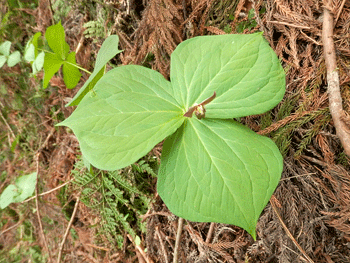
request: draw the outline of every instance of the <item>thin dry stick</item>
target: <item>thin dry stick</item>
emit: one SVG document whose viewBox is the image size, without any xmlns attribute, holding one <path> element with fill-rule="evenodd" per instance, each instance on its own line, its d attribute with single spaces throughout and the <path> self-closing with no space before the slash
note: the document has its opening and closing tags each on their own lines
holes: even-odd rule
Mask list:
<svg viewBox="0 0 350 263">
<path fill-rule="evenodd" d="M 155 232 L 159 241 L 161 248 L 162 252 L 164 256 L 165 263 L 168 263 L 169 262 L 168 259 L 166 251 L 162 237 L 159 231 L 159 227 L 157 225 L 156 228 Z"/>
<path fill-rule="evenodd" d="M 97 246 L 93 244 L 86 243 L 86 245 L 96 249 L 102 250 L 108 252 L 110 251 L 110 249 L 98 246 Z"/>
<path fill-rule="evenodd" d="M 38 187 L 39 169 L 39 160 L 40 152 L 37 152 L 36 157 L 36 167 L 37 177 L 35 191 L 35 196 L 36 212 L 37 214 L 40 231 L 41 234 L 44 242 L 45 248 L 47 250 L 49 257 L 49 261 L 47 262 L 51 262 L 51 255 L 44 233 L 39 210 L 38 199 Z"/>
<path fill-rule="evenodd" d="M 322 38 L 324 50 L 325 62 L 327 70 L 327 79 L 328 85 L 327 90 L 329 98 L 329 107 L 332 117 L 338 138 L 339 138 L 346 154 L 350 157 L 350 128 L 347 123 L 349 123 L 349 118 L 343 110 L 342 105 L 342 101 L 339 84 L 339 77 L 336 62 L 336 57 L 334 44 L 333 37 L 333 16 L 328 8 L 324 8 L 324 16 L 323 23 Z"/>
<path fill-rule="evenodd" d="M 50 131 L 43 144 L 38 148 L 37 152 L 41 152 L 47 145 L 49 140 L 52 136 L 55 131 L 55 127 L 52 127 Z"/>
<path fill-rule="evenodd" d="M 72 182 L 75 179 L 72 179 L 59 186 L 43 193 L 38 194 L 37 196 L 43 196 L 50 193 L 55 191 L 59 189 Z M 24 203 L 36 198 L 36 196 L 34 196 L 32 197 L 27 199 L 20 203 Z"/>
<path fill-rule="evenodd" d="M 130 234 L 127 234 L 127 236 L 131 242 L 135 245 L 136 248 L 140 253 L 144 259 L 147 263 L 153 263 L 153 261 L 148 257 L 143 248 L 135 243 L 134 240 Z"/>
<path fill-rule="evenodd" d="M 77 55 L 80 51 L 83 45 L 84 40 L 84 38 L 85 40 L 84 35 L 82 35 L 78 44 L 75 52 L 76 52 Z"/>
<path fill-rule="evenodd" d="M 210 225 L 209 229 L 205 242 L 207 243 L 211 242 L 211 241 L 213 234 L 216 224 L 217 223 L 212 222 Z"/>
<path fill-rule="evenodd" d="M 272 196 L 271 200 L 270 198 L 270 203 L 281 224 L 285 231 L 288 236 L 296 246 L 303 255 L 307 260 L 310 263 L 314 263 L 314 261 L 308 256 L 304 250 L 298 243 L 290 232 L 289 230 L 283 221 L 277 210 L 277 208 L 275 202 L 276 202 L 274 198 L 276 197 Z"/>
<path fill-rule="evenodd" d="M 310 30 L 311 28 L 311 27 L 299 25 L 292 24 L 284 22 L 278 21 L 266 21 L 269 23 L 279 24 L 288 26 L 298 28 Z"/>
<path fill-rule="evenodd" d="M 58 256 L 57 263 L 60 263 L 62 254 L 63 247 L 69 232 L 72 224 L 75 217 L 76 212 L 80 201 L 80 196 L 78 196 L 76 200 L 75 206 L 70 220 L 66 229 L 66 231 L 64 235 L 63 239 L 60 245 L 59 250 Z"/>
<path fill-rule="evenodd" d="M 334 23 L 334 25 L 336 25 L 342 11 L 345 4 L 346 0 L 343 0 L 343 1 L 338 11 L 338 13 Z"/>
<path fill-rule="evenodd" d="M 14 141 L 16 138 L 16 137 L 13 131 L 8 123 L 4 117 L 1 111 L 0 112 L 0 116 L 1 118 L 4 122 L 6 126 L 10 132 L 12 137 L 13 137 Z"/>
<path fill-rule="evenodd" d="M 175 246 L 174 250 L 173 259 L 173 263 L 177 263 L 178 261 L 178 253 L 179 247 L 181 236 L 183 225 L 183 223 L 184 219 L 180 217 L 178 221 L 178 226 L 177 230 Z"/>
<path fill-rule="evenodd" d="M 24 217 L 21 219 L 15 224 L 1 232 L 0 231 L 0 236 L 9 231 L 12 230 L 12 229 L 17 227 L 22 224 L 25 218 Z"/>
</svg>

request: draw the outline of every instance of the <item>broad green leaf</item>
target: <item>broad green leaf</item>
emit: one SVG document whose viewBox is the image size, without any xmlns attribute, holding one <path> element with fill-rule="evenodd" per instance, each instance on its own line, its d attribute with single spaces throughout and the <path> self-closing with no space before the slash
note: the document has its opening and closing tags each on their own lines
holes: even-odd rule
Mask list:
<svg viewBox="0 0 350 263">
<path fill-rule="evenodd" d="M 91 168 L 91 166 L 90 162 L 86 159 L 84 155 L 82 155 L 82 159 L 85 167 L 86 167 L 89 172 Z"/>
<path fill-rule="evenodd" d="M 75 52 L 71 52 L 67 57 L 67 58 L 63 65 L 63 75 L 64 81 L 68 89 L 71 89 L 75 87 L 78 83 L 81 77 L 81 74 L 78 68 L 72 65 L 76 65 L 75 55 L 76 53 Z"/>
<path fill-rule="evenodd" d="M 14 200 L 16 201 L 14 202 L 21 202 L 25 200 L 27 198 L 31 196 L 32 196 L 36 186 L 37 174 L 36 172 L 35 172 L 28 175 L 25 175 L 18 178 L 17 179 L 15 183 L 15 184 L 18 188 L 20 193 L 20 195 L 16 196 Z"/>
<path fill-rule="evenodd" d="M 263 113 L 274 107 L 283 97 L 285 90 L 285 74 L 276 55 L 260 33 L 246 35 L 228 35 L 196 37 L 181 43 L 171 55 L 171 81 L 174 88 L 175 95 L 180 105 L 187 109 L 211 96 L 215 90 L 217 97 L 206 108 L 206 116 L 210 118 L 231 118 Z"/>
<path fill-rule="evenodd" d="M 10 55 L 8 58 L 7 63 L 9 67 L 13 67 L 14 66 L 21 61 L 21 56 L 19 51 L 16 51 L 11 54 Z"/>
<path fill-rule="evenodd" d="M 11 43 L 10 41 L 7 41 L 3 42 L 0 46 L 0 54 L 2 54 L 6 56 L 7 58 L 10 54 Z"/>
<path fill-rule="evenodd" d="M 6 63 L 7 59 L 7 57 L 2 55 L 0 55 L 0 68 Z"/>
<path fill-rule="evenodd" d="M 50 80 L 55 74 L 57 72 L 58 72 L 60 68 L 64 61 L 56 54 L 48 53 L 45 54 L 44 67 L 44 74 L 43 87 L 46 88 L 47 88 L 48 85 Z"/>
<path fill-rule="evenodd" d="M 71 101 L 65 106 L 71 106 L 78 105 L 82 98 L 95 86 L 90 84 L 96 83 L 101 77 L 104 73 L 104 68 L 108 61 L 112 59 L 115 55 L 121 52 L 118 48 L 119 39 L 117 35 L 111 35 L 104 41 L 97 55 L 96 62 L 94 70 L 88 79 L 83 86 Z"/>
<path fill-rule="evenodd" d="M 199 37 L 184 41 L 176 49 L 171 56 L 171 82 L 167 81 L 158 73 L 149 69 L 137 66 L 123 66 L 110 71 L 99 80 L 95 86 L 89 86 L 96 77 L 82 89 L 69 105 L 79 104 L 77 108 L 67 120 L 59 124 L 70 127 L 78 138 L 82 152 L 88 162 L 100 169 L 113 170 L 121 168 L 133 163 L 146 154 L 159 142 L 168 137 L 163 146 L 162 160 L 158 178 L 158 191 L 164 202 L 172 212 L 179 216 L 193 221 L 206 222 L 219 222 L 238 225 L 245 229 L 255 238 L 255 227 L 260 214 L 270 198 L 279 181 L 283 166 L 282 156 L 274 143 L 268 138 L 258 135 L 237 122 L 226 119 L 265 112 L 274 106 L 282 99 L 285 88 L 285 74 L 275 54 L 263 38 L 261 33 L 250 35 L 232 35 Z M 201 121 L 195 117 L 189 118 L 182 116 L 189 108 L 212 96 L 215 91 L 218 96 L 206 106 L 206 115 Z M 102 66 L 97 72 L 101 75 Z M 204 109 L 196 108 L 203 113 Z"/>
<path fill-rule="evenodd" d="M 14 200 L 17 195 L 18 197 L 19 193 L 17 187 L 11 184 L 12 185 L 7 186 L 1 194 L 0 197 L 0 208 L 3 209 L 5 208 L 12 203 L 15 202 Z"/>
<path fill-rule="evenodd" d="M 96 84 L 105 73 L 106 65 L 101 68 L 101 69 L 95 76 L 89 84 L 87 88 L 86 87 L 85 91 L 90 91 Z M 80 101 L 80 100 L 75 101 L 77 102 Z M 83 97 L 84 96 L 80 97 L 83 98 Z"/>
<path fill-rule="evenodd" d="M 66 43 L 65 38 L 65 34 L 63 26 L 61 24 L 61 20 L 58 24 L 48 27 L 45 34 L 45 37 L 48 43 L 48 44 L 54 53 L 63 60 L 65 60 L 68 54 L 70 49 L 68 44 Z"/>
<path fill-rule="evenodd" d="M 159 172 L 157 190 L 163 201 L 173 213 L 188 220 L 200 222 L 218 222 L 237 225 L 245 229 L 255 238 L 255 232 L 256 224 L 260 214 L 272 195 L 279 181 L 283 166 L 283 159 L 277 147 L 269 138 L 258 135 L 246 127 L 234 121 L 228 120 L 205 119 L 199 120 L 195 117 L 185 122 L 177 132 L 166 140 L 163 146 L 162 160 Z"/>
<path fill-rule="evenodd" d="M 96 85 L 82 100 L 71 116 L 62 123 L 58 124 L 70 127 L 77 137 L 84 157 L 95 167 L 106 170 L 114 170 L 122 168 L 133 163 L 146 154 L 158 143 L 173 133 L 183 122 L 183 111 L 178 105 L 174 97 L 171 85 L 160 73 L 143 67 L 130 65 L 113 69 L 103 76 Z"/>
</svg>

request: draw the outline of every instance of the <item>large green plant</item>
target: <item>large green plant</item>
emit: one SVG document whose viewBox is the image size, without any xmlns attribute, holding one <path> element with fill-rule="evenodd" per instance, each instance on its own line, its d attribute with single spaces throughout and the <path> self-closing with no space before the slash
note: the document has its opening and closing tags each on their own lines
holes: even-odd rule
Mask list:
<svg viewBox="0 0 350 263">
<path fill-rule="evenodd" d="M 156 144 L 165 139 L 158 178 L 158 193 L 168 207 L 174 214 L 189 220 L 203 222 L 218 222 L 234 224 L 245 229 L 255 238 L 255 228 L 259 216 L 279 182 L 283 165 L 282 157 L 274 142 L 268 138 L 259 135 L 237 122 L 233 118 L 266 112 L 275 106 L 283 97 L 285 90 L 285 75 L 277 57 L 260 33 L 248 35 L 229 35 L 196 37 L 182 42 L 171 55 L 171 81 L 167 81 L 160 73 L 144 67 L 132 65 L 118 67 L 110 71 L 101 78 L 90 92 L 85 95 L 72 115 L 61 124 L 70 127 L 78 138 L 82 152 L 87 160 L 93 165 L 101 169 L 114 170 L 130 165 L 149 152 Z"/>
</svg>

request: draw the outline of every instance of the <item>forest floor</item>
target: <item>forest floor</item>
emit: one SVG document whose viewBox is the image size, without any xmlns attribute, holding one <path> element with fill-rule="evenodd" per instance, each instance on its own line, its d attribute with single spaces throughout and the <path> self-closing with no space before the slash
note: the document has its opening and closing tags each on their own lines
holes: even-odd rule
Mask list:
<svg viewBox="0 0 350 263">
<path fill-rule="evenodd" d="M 264 36 L 278 56 L 286 73 L 286 94 L 280 104 L 268 113 L 242 118 L 242 122 L 253 130 L 274 139 L 284 158 L 284 169 L 280 183 L 258 221 L 256 242 L 248 233 L 236 226 L 185 221 L 178 250 L 179 262 L 292 262 L 345 263 L 350 261 L 350 163 L 337 134 L 330 110 L 327 89 L 327 70 L 322 37 L 324 8 L 328 8 L 334 16 L 334 39 L 339 82 L 345 116 L 350 111 L 350 2 L 345 0 L 321 1 L 291 0 L 265 1 L 231 0 L 68 0 L 10 1 L 0 0 L 0 42 L 10 40 L 14 49 L 23 50 L 27 41 L 37 32 L 45 33 L 47 27 L 61 20 L 70 49 L 77 51 L 77 64 L 92 71 L 93 63 L 104 39 L 111 34 L 119 35 L 121 53 L 110 62 L 109 69 L 118 65 L 136 64 L 147 66 L 160 72 L 165 78 L 169 78 L 170 55 L 180 42 L 196 36 L 220 34 L 264 32 Z M 65 87 L 61 72 L 55 76 L 46 90 L 42 88 L 42 72 L 35 78 L 31 73 L 31 66 L 23 62 L 13 67 L 4 66 L 0 70 L 0 193 L 20 175 L 38 172 L 37 195 L 27 202 L 15 203 L 0 211 L 0 263 L 15 262 L 172 262 L 179 219 L 171 213 L 162 202 L 156 191 L 156 174 L 161 152 L 161 144 L 156 146 L 150 153 L 136 164 L 116 172 L 86 171 L 81 157 L 78 141 L 70 130 L 54 126 L 73 113 L 73 107 L 64 107 L 89 77 L 84 72 L 77 88 L 70 90 Z M 121 203 L 115 202 L 117 197 L 123 198 Z"/>
</svg>

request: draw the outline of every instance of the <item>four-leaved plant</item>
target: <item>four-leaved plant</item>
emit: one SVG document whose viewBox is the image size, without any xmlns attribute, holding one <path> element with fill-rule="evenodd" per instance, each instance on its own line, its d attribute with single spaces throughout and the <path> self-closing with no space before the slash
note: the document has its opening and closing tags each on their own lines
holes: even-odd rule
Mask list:
<svg viewBox="0 0 350 263">
<path fill-rule="evenodd" d="M 93 165 L 100 169 L 113 170 L 122 168 L 135 162 L 149 152 L 156 144 L 165 139 L 159 172 L 157 190 L 164 202 L 173 213 L 188 220 L 202 222 L 218 222 L 237 225 L 245 229 L 256 239 L 255 228 L 260 214 L 272 195 L 279 181 L 283 166 L 282 156 L 273 141 L 255 133 L 248 128 L 233 120 L 233 118 L 264 113 L 278 104 L 285 92 L 285 74 L 276 55 L 260 33 L 248 35 L 228 35 L 196 37 L 182 42 L 171 55 L 171 72 L 169 81 L 156 71 L 136 65 L 121 66 L 111 70 L 102 77 L 88 94 L 83 97 L 77 108 L 70 117 L 60 124 L 70 127 L 78 138 L 83 155 Z"/>
</svg>

